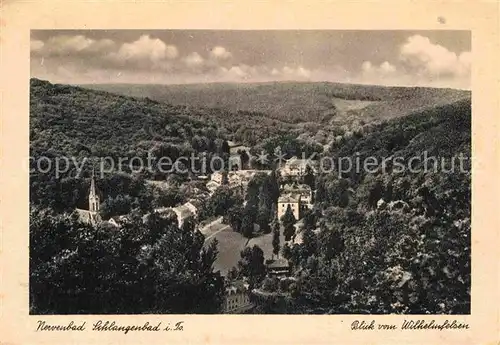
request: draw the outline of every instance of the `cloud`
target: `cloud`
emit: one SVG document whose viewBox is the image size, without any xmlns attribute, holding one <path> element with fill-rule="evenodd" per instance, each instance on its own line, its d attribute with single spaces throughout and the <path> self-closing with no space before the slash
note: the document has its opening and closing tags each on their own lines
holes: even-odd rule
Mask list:
<svg viewBox="0 0 500 345">
<path fill-rule="evenodd" d="M 380 66 L 375 66 L 369 61 L 364 61 L 361 67 L 363 74 L 368 75 L 387 75 L 392 74 L 396 72 L 396 67 L 387 61 L 383 62 Z"/>
<path fill-rule="evenodd" d="M 463 52 L 459 55 L 440 45 L 432 43 L 429 38 L 419 35 L 413 35 L 400 47 L 400 59 L 405 63 L 419 72 L 427 75 L 431 77 L 440 76 L 465 76 L 470 74 L 471 60 L 470 52 Z"/>
<path fill-rule="evenodd" d="M 419 35 L 414 35 L 407 38 L 405 42 L 399 46 L 396 62 L 385 61 L 379 65 L 376 65 L 370 61 L 364 61 L 361 66 L 360 73 L 354 78 L 354 82 L 373 84 L 403 86 L 419 86 L 448 87 L 464 89 L 470 89 L 471 57 L 471 53 L 467 52 L 455 53 L 440 45 L 432 43 L 429 38 Z"/>
<path fill-rule="evenodd" d="M 32 52 L 40 54 L 46 57 L 53 56 L 70 56 L 85 55 L 100 54 L 111 51 L 115 46 L 115 42 L 109 39 L 103 39 L 97 40 L 91 39 L 83 35 L 58 35 L 50 38 L 45 42 L 38 40 L 32 40 L 30 46 Z"/>
<path fill-rule="evenodd" d="M 246 67 L 247 66 L 232 66 L 227 72 L 227 73 L 230 77 L 231 75 L 235 77 L 244 79 L 249 77 L 249 72 Z"/>
<path fill-rule="evenodd" d="M 204 61 L 203 57 L 199 54 L 196 52 L 192 52 L 194 53 L 191 53 L 183 59 L 183 60 L 187 67 L 194 68 L 199 67 L 203 65 Z"/>
<path fill-rule="evenodd" d="M 270 55 L 260 55 L 258 60 L 251 54 L 242 55 L 238 54 L 233 55 L 230 50 L 237 46 L 223 46 L 215 40 L 209 47 L 214 47 L 203 52 L 191 46 L 186 53 L 181 55 L 177 46 L 183 47 L 180 41 L 175 45 L 156 37 L 145 34 L 136 36 L 128 41 L 118 40 L 117 36 L 99 39 L 89 37 L 84 34 L 58 34 L 42 39 L 36 37 L 31 42 L 30 49 L 33 57 L 31 64 L 33 76 L 75 84 L 75 80 L 90 82 L 134 82 L 176 83 L 217 82 L 257 82 L 290 80 L 305 81 L 326 81 L 371 84 L 408 86 L 412 85 L 465 88 L 470 88 L 471 51 L 453 52 L 421 35 L 413 35 L 383 54 L 371 54 L 368 50 L 366 56 L 373 56 L 373 60 L 355 60 L 348 56 L 344 56 L 351 61 L 335 64 L 319 64 L 312 60 L 302 59 L 309 64 L 297 64 L 292 56 L 284 61 Z M 383 49 L 377 46 L 372 49 Z"/>
<path fill-rule="evenodd" d="M 213 81 L 238 82 L 266 82 L 273 81 L 296 80 L 309 80 L 312 74 L 310 70 L 302 66 L 294 67 L 287 66 L 281 67 L 275 67 L 271 68 L 265 65 L 259 65 L 255 66 L 244 64 L 235 64 L 237 65 L 225 66 L 219 66 L 215 73 L 211 76 Z"/>
<path fill-rule="evenodd" d="M 210 56 L 215 59 L 218 60 L 226 60 L 232 57 L 232 53 L 231 53 L 223 47 L 221 46 L 215 46 L 210 52 Z"/>
<path fill-rule="evenodd" d="M 178 54 L 178 50 L 175 46 L 166 44 L 161 40 L 157 38 L 152 38 L 148 35 L 142 35 L 139 39 L 131 43 L 123 43 L 117 52 L 110 55 L 111 58 L 120 61 L 145 62 L 150 62 L 159 63 L 165 60 L 171 60 L 177 58 Z"/>
<path fill-rule="evenodd" d="M 234 65 L 228 68 L 224 67 L 220 67 L 219 72 L 219 76 L 218 76 L 221 80 L 228 81 L 246 81 L 252 79 L 252 80 L 260 78 L 262 75 L 262 70 L 255 66 L 251 66 L 244 64 L 240 64 L 238 65 Z"/>
<path fill-rule="evenodd" d="M 299 66 L 295 68 L 290 67 L 288 66 L 284 66 L 281 72 L 275 73 L 278 71 L 272 71 L 271 74 L 273 75 L 281 76 L 285 79 L 307 79 L 311 77 L 311 72 L 310 70 L 303 67 L 304 66 Z"/>
<path fill-rule="evenodd" d="M 31 40 L 30 43 L 30 51 L 32 52 L 36 52 L 40 51 L 43 47 L 44 46 L 44 42 L 39 40 Z"/>
<path fill-rule="evenodd" d="M 396 72 L 396 67 L 390 64 L 390 63 L 386 61 L 382 63 L 379 68 L 380 68 L 381 71 L 385 73 L 392 73 Z"/>
</svg>

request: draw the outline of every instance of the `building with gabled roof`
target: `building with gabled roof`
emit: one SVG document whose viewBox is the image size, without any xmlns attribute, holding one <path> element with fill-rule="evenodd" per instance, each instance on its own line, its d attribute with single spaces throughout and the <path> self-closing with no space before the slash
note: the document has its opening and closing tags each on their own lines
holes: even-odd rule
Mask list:
<svg viewBox="0 0 500 345">
<path fill-rule="evenodd" d="M 99 214 L 100 206 L 100 199 L 96 187 L 94 169 L 92 173 L 90 186 L 88 200 L 89 208 L 88 210 L 80 209 L 76 208 L 75 211 L 80 221 L 86 224 L 90 224 L 95 225 L 103 221 Z"/>
<path fill-rule="evenodd" d="M 237 313 L 245 311 L 253 307 L 253 305 L 250 300 L 250 296 L 249 285 L 246 281 L 238 280 L 230 283 L 226 288 L 226 294 L 225 299 L 223 305 L 223 309 L 225 313 Z"/>
<path fill-rule="evenodd" d="M 279 168 L 281 176 L 286 177 L 295 177 L 295 178 L 303 176 L 305 174 L 307 166 L 311 168 L 313 173 L 316 174 L 317 170 L 315 166 L 316 164 L 315 162 L 309 159 L 300 159 L 294 156 L 285 162 L 283 166 Z"/>
<path fill-rule="evenodd" d="M 288 207 L 290 207 L 294 216 L 296 220 L 300 219 L 301 215 L 301 195 L 298 193 L 288 193 L 280 196 L 278 200 L 277 213 L 279 220 L 285 214 Z"/>
<path fill-rule="evenodd" d="M 266 264 L 267 270 L 269 276 L 281 276 L 281 277 L 290 275 L 290 264 L 288 260 L 284 258 L 279 258 L 271 260 L 266 260 Z"/>
<path fill-rule="evenodd" d="M 164 215 L 173 212 L 177 216 L 178 226 L 180 229 L 184 225 L 185 221 L 189 219 L 195 219 L 198 214 L 198 206 L 195 205 L 196 201 L 188 201 L 182 205 L 174 207 L 164 207 L 158 208 L 153 211 Z"/>
</svg>

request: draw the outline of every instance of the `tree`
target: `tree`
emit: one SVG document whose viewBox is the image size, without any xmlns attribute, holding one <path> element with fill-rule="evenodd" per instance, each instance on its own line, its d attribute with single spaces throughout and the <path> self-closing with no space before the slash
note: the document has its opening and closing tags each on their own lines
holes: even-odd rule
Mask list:
<svg viewBox="0 0 500 345">
<path fill-rule="evenodd" d="M 240 272 L 239 271 L 236 267 L 232 267 L 228 272 L 226 277 L 228 282 L 234 281 L 239 279 Z"/>
<path fill-rule="evenodd" d="M 312 191 L 313 190 L 315 189 L 315 176 L 313 170 L 310 165 L 307 165 L 305 169 L 305 173 L 303 179 L 304 184 L 305 184 L 311 187 Z"/>
<path fill-rule="evenodd" d="M 30 311 L 37 314 L 128 314 L 151 313 L 219 313 L 224 295 L 223 280 L 219 272 L 213 272 L 213 264 L 217 256 L 217 241 L 205 245 L 205 238 L 200 232 L 189 229 L 179 229 L 175 220 L 167 219 L 152 213 L 144 223 L 140 212 L 132 212 L 120 229 L 110 228 L 105 222 L 96 227 L 80 223 L 77 217 L 66 214 L 58 215 L 49 210 L 32 208 L 30 215 Z"/>
<path fill-rule="evenodd" d="M 270 174 L 268 179 L 269 183 L 269 188 L 268 188 L 271 201 L 274 204 L 276 204 L 278 200 L 280 194 L 280 190 L 279 185 L 277 173 L 275 169 L 273 169 Z"/>
<path fill-rule="evenodd" d="M 280 224 L 276 217 L 275 217 L 272 224 L 273 234 L 272 244 L 273 248 L 273 254 L 278 256 L 279 258 L 280 244 Z"/>
<path fill-rule="evenodd" d="M 324 179 L 318 179 L 318 181 L 316 181 L 316 188 L 315 196 L 316 202 L 320 203 L 323 202 L 327 201 L 327 196 L 328 198 L 327 191 L 325 185 Z"/>
<path fill-rule="evenodd" d="M 114 198 L 110 197 L 105 200 L 102 204 L 99 211 L 102 218 L 104 219 L 108 219 L 114 216 L 119 215 L 123 215 L 131 212 L 132 202 L 131 198 L 127 195 L 122 195 L 120 194 Z"/>
<path fill-rule="evenodd" d="M 271 232 L 271 228 L 269 224 L 270 217 L 271 213 L 270 209 L 266 207 L 260 207 L 258 212 L 256 221 L 259 226 L 261 231 L 266 234 Z"/>
<path fill-rule="evenodd" d="M 380 178 L 376 177 L 372 174 L 367 174 L 364 179 L 362 184 L 358 187 L 357 191 L 357 195 L 359 200 L 362 204 L 367 204 L 371 208 L 377 208 L 377 203 L 380 199 L 384 197 L 384 187 L 382 182 Z"/>
<path fill-rule="evenodd" d="M 279 282 L 277 278 L 275 277 L 269 277 L 264 279 L 262 285 L 262 289 L 265 291 L 271 292 L 275 292 L 277 291 L 279 286 Z"/>
<path fill-rule="evenodd" d="M 216 153 L 220 156 L 223 156 L 229 154 L 229 146 L 226 140 L 225 140 L 218 138 L 214 140 L 215 149 Z"/>
<path fill-rule="evenodd" d="M 250 288 L 254 287 L 259 283 L 260 283 L 265 276 L 266 272 L 266 268 L 264 262 L 264 254 L 261 248 L 256 245 L 252 247 L 246 247 L 240 254 L 241 259 L 239 260 L 238 265 L 240 271 L 243 275 L 249 279 Z"/>
<path fill-rule="evenodd" d="M 226 186 L 222 186 L 216 190 L 209 200 L 209 204 L 208 211 L 210 215 L 217 216 L 224 216 L 230 208 L 237 204 L 243 203 L 240 197 Z"/>
<path fill-rule="evenodd" d="M 223 219 L 224 222 L 230 225 L 233 230 L 234 231 L 238 232 L 242 232 L 242 223 L 243 207 L 240 205 L 236 204 L 229 209 Z"/>
<path fill-rule="evenodd" d="M 310 229 L 312 228 L 304 228 L 303 230 L 302 239 L 303 255 L 302 259 L 305 259 L 317 253 L 317 239 L 315 233 Z"/>
<path fill-rule="evenodd" d="M 243 209 L 242 213 L 241 232 L 245 237 L 249 238 L 253 237 L 254 225 L 257 221 L 258 215 L 258 208 L 257 204 L 249 200 Z"/>
<path fill-rule="evenodd" d="M 304 229 L 308 229 L 312 230 L 315 229 L 316 225 L 316 217 L 313 211 L 311 210 L 307 210 L 304 215 L 303 220 Z"/>
<path fill-rule="evenodd" d="M 296 219 L 290 206 L 289 204 L 284 215 L 282 216 L 281 221 L 283 225 L 284 229 L 285 242 L 286 241 L 290 241 L 292 237 L 295 233 L 295 227 Z"/>
<path fill-rule="evenodd" d="M 241 149 L 237 151 L 237 152 L 240 156 L 242 167 L 247 167 L 249 160 L 250 162 L 250 157 L 246 150 L 241 150 Z"/>
<path fill-rule="evenodd" d="M 261 187 L 265 184 L 265 182 L 268 178 L 266 174 L 262 173 L 258 173 L 252 178 L 248 184 L 247 189 L 247 193 L 246 197 L 247 203 L 257 206 L 259 204 L 261 197 L 261 192 L 263 193 L 262 197 L 267 200 L 268 198 L 267 193 L 268 195 L 267 188 L 263 191 Z"/>
<path fill-rule="evenodd" d="M 160 207 L 173 207 L 185 201 L 185 196 L 181 192 L 177 185 L 170 185 L 167 189 L 153 188 L 153 195 L 155 206 Z"/>
<path fill-rule="evenodd" d="M 291 256 L 291 248 L 288 243 L 285 243 L 282 249 L 282 254 L 285 259 L 289 260 Z"/>
<path fill-rule="evenodd" d="M 254 224 L 253 217 L 251 213 L 245 208 L 243 212 L 243 214 L 241 224 L 241 232 L 243 236 L 247 238 L 251 238 L 253 236 Z"/>
<path fill-rule="evenodd" d="M 260 228 L 264 233 L 268 233 L 272 231 L 269 224 L 271 222 L 272 210 L 274 204 L 271 198 L 270 191 L 271 186 L 270 185 L 270 181 L 267 175 L 262 182 L 259 191 L 258 209 L 258 213 L 256 219 L 256 221 Z"/>
<path fill-rule="evenodd" d="M 229 184 L 228 173 L 225 169 L 223 172 L 222 170 L 221 176 L 222 174 L 221 179 L 221 185 L 227 185 Z"/>
<path fill-rule="evenodd" d="M 225 140 L 224 139 L 221 150 L 222 154 L 228 154 L 230 153 L 230 149 L 227 141 Z"/>
</svg>

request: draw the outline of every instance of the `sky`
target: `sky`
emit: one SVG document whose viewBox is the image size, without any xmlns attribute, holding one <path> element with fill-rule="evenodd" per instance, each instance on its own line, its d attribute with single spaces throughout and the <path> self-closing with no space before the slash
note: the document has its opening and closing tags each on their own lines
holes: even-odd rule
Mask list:
<svg viewBox="0 0 500 345">
<path fill-rule="evenodd" d="M 401 86 L 425 86 L 470 89 L 471 69 L 471 36 L 469 31 L 403 31 L 275 30 L 258 31 L 182 30 L 32 30 L 31 35 L 31 76 L 53 82 L 71 84 L 104 83 L 176 84 L 218 82 L 262 82 L 291 80 L 298 81 L 322 81 Z"/>
</svg>

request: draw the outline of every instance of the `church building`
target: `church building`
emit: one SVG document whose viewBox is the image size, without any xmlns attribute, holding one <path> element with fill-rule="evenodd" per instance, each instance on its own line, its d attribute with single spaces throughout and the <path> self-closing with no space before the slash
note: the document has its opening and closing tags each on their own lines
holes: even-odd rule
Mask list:
<svg viewBox="0 0 500 345">
<path fill-rule="evenodd" d="M 80 221 L 84 223 L 94 225 L 101 222 L 102 220 L 99 213 L 100 207 L 100 199 L 96 189 L 94 171 L 93 171 L 91 179 L 90 189 L 88 198 L 89 210 L 79 209 L 75 210 L 78 215 Z"/>
</svg>

